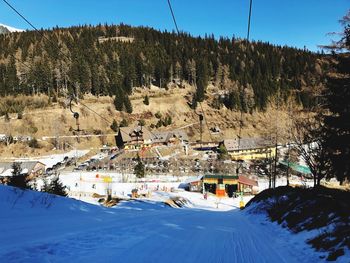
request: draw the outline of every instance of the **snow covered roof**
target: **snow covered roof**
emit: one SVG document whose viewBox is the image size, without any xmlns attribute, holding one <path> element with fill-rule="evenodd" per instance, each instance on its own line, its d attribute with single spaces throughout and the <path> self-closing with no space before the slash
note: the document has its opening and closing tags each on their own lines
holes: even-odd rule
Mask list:
<svg viewBox="0 0 350 263">
<path fill-rule="evenodd" d="M 200 175 L 196 177 L 191 177 L 186 180 L 185 183 L 192 183 L 197 182 L 202 180 L 203 176 L 204 175 Z"/>
<path fill-rule="evenodd" d="M 261 138 L 241 138 L 240 142 L 239 143 L 238 139 L 225 139 L 223 142 L 223 143 L 227 150 L 228 151 L 244 150 L 260 148 L 264 148 L 268 146 L 271 146 L 272 144 L 271 142 L 265 139 Z"/>
<path fill-rule="evenodd" d="M 33 172 L 35 167 L 37 164 L 41 164 L 44 168 L 45 166 L 46 165 L 38 161 L 24 161 L 26 162 L 15 161 L 16 163 L 20 163 L 21 170 L 21 174 L 27 174 Z M 0 175 L 3 176 L 11 176 L 13 171 L 12 166 L 14 162 L 0 162 Z"/>
<path fill-rule="evenodd" d="M 155 143 L 165 143 L 169 142 L 172 138 L 176 138 L 181 140 L 184 141 L 188 141 L 188 137 L 186 133 L 184 131 L 180 130 L 174 130 L 176 131 L 171 131 L 157 132 L 153 133 L 154 136 L 152 140 Z"/>
</svg>

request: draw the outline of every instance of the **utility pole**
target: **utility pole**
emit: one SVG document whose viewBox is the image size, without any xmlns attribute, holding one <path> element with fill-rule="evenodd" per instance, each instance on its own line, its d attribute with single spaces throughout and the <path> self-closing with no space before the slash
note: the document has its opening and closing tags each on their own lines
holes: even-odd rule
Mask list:
<svg viewBox="0 0 350 263">
<path fill-rule="evenodd" d="M 275 126 L 276 124 L 275 137 L 275 152 L 274 165 L 273 182 L 273 188 L 277 187 L 276 186 L 277 169 L 278 153 L 278 119 L 279 101 L 279 93 L 280 89 L 278 89 L 277 100 L 276 117 L 276 121 Z"/>
<path fill-rule="evenodd" d="M 203 114 L 199 114 L 200 128 L 200 140 L 201 150 L 203 147 L 202 143 L 203 143 L 202 139 L 203 129 L 203 118 L 204 120 Z"/>
<path fill-rule="evenodd" d="M 289 102 L 288 113 L 290 120 L 289 134 L 288 143 L 287 160 L 287 169 L 286 174 L 287 186 L 289 186 L 289 176 L 290 160 L 290 144 L 292 129 L 292 125 L 293 127 L 292 123 L 291 108 L 291 102 Z"/>
</svg>

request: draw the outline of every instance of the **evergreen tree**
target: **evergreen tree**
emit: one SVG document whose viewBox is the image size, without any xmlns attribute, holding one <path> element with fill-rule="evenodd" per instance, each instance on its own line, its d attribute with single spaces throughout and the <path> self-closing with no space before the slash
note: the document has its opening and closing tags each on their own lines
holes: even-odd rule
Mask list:
<svg viewBox="0 0 350 263">
<path fill-rule="evenodd" d="M 201 102 L 204 100 L 205 96 L 206 89 L 208 84 L 208 70 L 206 62 L 201 60 L 199 64 L 198 63 L 197 76 L 197 86 L 196 91 L 195 98 L 197 102 Z"/>
<path fill-rule="evenodd" d="M 134 86 L 147 86 L 151 84 L 166 87 L 170 81 L 180 87 L 184 80 L 197 87 L 194 98 L 197 103 L 204 100 L 208 83 L 212 80 L 222 89 L 229 90 L 233 83 L 238 83 L 242 88 L 240 101 L 241 107 L 248 111 L 252 111 L 252 98 L 256 101 L 254 107 L 264 109 L 270 96 L 275 94 L 278 85 L 271 80 L 280 79 L 282 96 L 296 88 L 301 103 L 305 106 L 312 107 L 315 102 L 312 93 L 301 91 L 301 86 L 319 87 L 322 82 L 322 72 L 326 63 L 318 63 L 322 55 L 287 47 L 281 47 L 261 42 L 251 42 L 247 53 L 242 42 L 222 37 L 216 41 L 212 36 L 202 37 L 193 37 L 187 34 L 182 35 L 180 46 L 176 34 L 158 31 L 143 27 L 134 27 L 123 25 L 85 26 L 72 27 L 67 29 L 59 28 L 45 31 L 45 37 L 29 31 L 14 34 L 0 35 L 0 95 L 33 94 L 44 93 L 50 96 L 54 89 L 57 96 L 69 93 L 91 93 L 97 96 L 104 95 L 116 95 L 115 103 L 118 110 L 125 110 L 131 113 L 129 101 L 124 102 L 126 94 L 130 95 Z M 133 36 L 135 41 L 131 43 L 126 42 L 106 41 L 102 43 L 95 42 L 98 37 L 115 37 L 117 31 L 120 36 Z M 250 84 L 255 95 L 249 100 L 243 91 Z M 49 38 L 58 43 L 60 52 L 44 39 Z M 119 87 L 117 93 L 114 87 Z"/>
<path fill-rule="evenodd" d="M 128 96 L 126 95 L 124 99 L 124 103 L 125 109 L 127 113 L 131 114 L 133 110 L 132 105 Z"/>
<path fill-rule="evenodd" d="M 21 163 L 17 162 L 14 162 L 11 167 L 12 169 L 12 175 L 9 179 L 8 185 L 19 188 L 26 189 L 30 188 L 27 182 L 27 177 L 20 172 L 22 172 Z"/>
<path fill-rule="evenodd" d="M 137 178 L 143 178 L 145 175 L 145 168 L 143 163 L 139 155 L 137 157 L 137 163 L 134 168 L 134 174 L 135 174 Z"/>
<path fill-rule="evenodd" d="M 124 109 L 124 102 L 125 96 L 123 92 L 118 88 L 117 91 L 116 95 L 114 99 L 114 105 L 117 111 L 123 111 Z"/>
<path fill-rule="evenodd" d="M 127 127 L 129 125 L 127 120 L 126 119 L 122 119 L 122 121 L 120 123 L 120 127 Z"/>
<path fill-rule="evenodd" d="M 148 95 L 146 95 L 143 101 L 143 102 L 145 105 L 149 105 L 149 99 Z"/>
<path fill-rule="evenodd" d="M 55 176 L 55 178 L 53 178 L 49 185 L 48 190 L 47 192 L 53 194 L 61 196 L 67 196 L 66 188 L 60 181 L 58 176 Z"/>
<path fill-rule="evenodd" d="M 331 162 L 331 175 L 334 176 L 342 183 L 347 180 L 350 181 L 350 102 L 350 58 L 348 55 L 340 54 L 334 57 L 339 61 L 336 67 L 338 75 L 329 77 L 327 86 L 328 90 L 326 92 L 326 105 L 331 114 L 324 115 L 324 124 L 325 138 L 324 145 L 327 149 L 327 156 Z M 349 51 L 350 51 L 350 13 L 349 11 L 347 23 L 345 25 L 343 43 L 343 47 Z"/>
<path fill-rule="evenodd" d="M 217 150 L 218 154 L 218 159 L 221 160 L 225 160 L 229 158 L 228 152 L 225 146 L 223 145 L 225 144 L 220 144 Z"/>
<path fill-rule="evenodd" d="M 119 128 L 119 126 L 116 120 L 114 118 L 113 122 L 110 127 L 114 132 L 118 132 Z"/>
</svg>

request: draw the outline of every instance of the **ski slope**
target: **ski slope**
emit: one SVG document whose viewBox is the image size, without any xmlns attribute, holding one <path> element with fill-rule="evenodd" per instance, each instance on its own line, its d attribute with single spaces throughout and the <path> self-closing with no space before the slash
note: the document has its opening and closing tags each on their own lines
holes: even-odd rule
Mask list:
<svg viewBox="0 0 350 263">
<path fill-rule="evenodd" d="M 271 262 L 320 262 L 319 256 L 301 239 L 274 224 L 268 222 L 263 217 L 250 214 L 235 208 L 239 200 L 228 199 L 220 200 L 219 205 L 215 198 L 204 200 L 202 195 L 194 193 L 183 193 L 189 200 L 189 207 L 178 209 L 171 208 L 160 202 L 150 200 L 125 202 L 114 208 L 106 208 L 89 204 L 79 201 L 31 191 L 15 191 L 10 187 L 0 185 L 0 262 L 156 262 Z M 165 196 L 160 192 L 158 197 Z"/>
</svg>

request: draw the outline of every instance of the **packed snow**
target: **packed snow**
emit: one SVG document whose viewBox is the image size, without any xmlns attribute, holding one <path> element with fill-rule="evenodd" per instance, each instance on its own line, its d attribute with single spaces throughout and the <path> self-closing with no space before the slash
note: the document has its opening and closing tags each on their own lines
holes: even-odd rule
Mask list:
<svg viewBox="0 0 350 263">
<path fill-rule="evenodd" d="M 65 153 L 59 154 L 53 154 L 45 156 L 36 157 L 24 158 L 15 158 L 15 161 L 38 161 L 43 163 L 46 167 L 46 169 L 51 168 L 58 163 L 59 163 L 63 162 L 65 158 L 79 158 L 85 155 L 90 151 L 87 150 L 72 150 L 70 151 Z M 11 160 L 13 159 L 12 157 Z"/>
<path fill-rule="evenodd" d="M 240 198 L 226 198 L 218 199 L 211 194 L 206 201 L 202 194 L 182 191 L 167 192 L 156 189 L 149 198 L 121 202 L 117 207 L 107 208 L 68 198 L 57 197 L 43 193 L 19 190 L 6 186 L 0 185 L 0 205 L 1 209 L 0 222 L 0 262 L 270 262 L 320 262 L 319 254 L 306 244 L 303 238 L 292 234 L 279 226 L 269 222 L 264 215 L 254 215 L 238 209 Z M 187 199 L 186 207 L 175 209 L 165 205 L 162 201 L 172 196 L 181 196 Z M 246 202 L 251 197 L 245 197 Z"/>
</svg>

